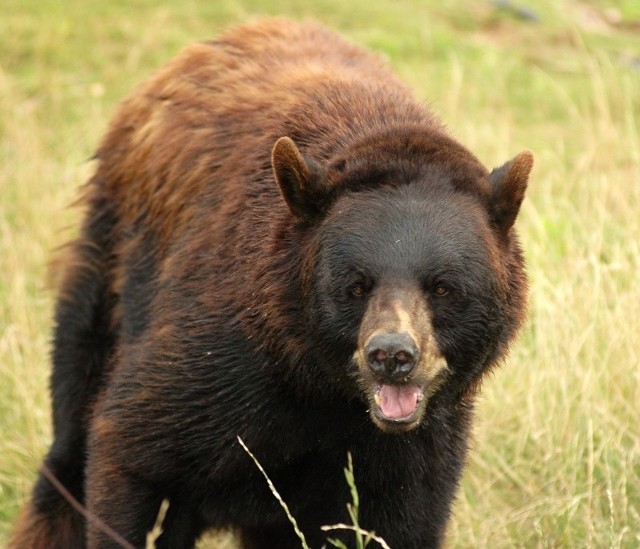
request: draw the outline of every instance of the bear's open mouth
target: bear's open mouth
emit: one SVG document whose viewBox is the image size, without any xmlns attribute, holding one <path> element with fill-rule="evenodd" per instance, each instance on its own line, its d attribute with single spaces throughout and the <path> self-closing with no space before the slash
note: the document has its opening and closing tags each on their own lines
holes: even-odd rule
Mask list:
<svg viewBox="0 0 640 549">
<path fill-rule="evenodd" d="M 373 395 L 374 405 L 374 413 L 377 418 L 385 422 L 398 423 L 412 423 L 419 419 L 420 413 L 420 404 L 424 398 L 424 390 L 422 386 L 415 384 L 406 384 L 398 385 L 380 384 L 375 387 Z"/>
</svg>

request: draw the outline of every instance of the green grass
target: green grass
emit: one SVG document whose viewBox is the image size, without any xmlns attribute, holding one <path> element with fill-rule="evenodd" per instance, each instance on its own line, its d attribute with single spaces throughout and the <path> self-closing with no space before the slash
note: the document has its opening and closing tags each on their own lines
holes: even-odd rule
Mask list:
<svg viewBox="0 0 640 549">
<path fill-rule="evenodd" d="M 488 165 L 498 165 L 525 147 L 533 150 L 538 161 L 518 224 L 527 253 L 531 283 L 530 319 L 507 364 L 486 381 L 478 410 L 473 447 L 449 532 L 450 547 L 637 547 L 640 543 L 640 261 L 640 9 L 636 0 L 522 0 L 519 4 L 535 8 L 541 20 L 529 24 L 493 7 L 490 2 L 453 0 L 334 0 L 154 1 L 4 0 L 0 22 L 0 547 L 6 539 L 19 506 L 25 500 L 51 436 L 47 387 L 52 301 L 46 266 L 55 249 L 75 233 L 79 213 L 67 208 L 93 168 L 89 160 L 119 99 L 186 43 L 215 36 L 224 26 L 266 13 L 313 17 L 341 30 L 353 40 L 380 51 L 461 140 Z"/>
</svg>

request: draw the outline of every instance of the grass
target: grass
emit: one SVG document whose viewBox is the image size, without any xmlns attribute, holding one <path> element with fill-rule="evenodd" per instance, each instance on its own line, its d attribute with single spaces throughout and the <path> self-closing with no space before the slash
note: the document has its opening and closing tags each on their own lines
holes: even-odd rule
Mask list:
<svg viewBox="0 0 640 549">
<path fill-rule="evenodd" d="M 523 148 L 534 150 L 538 164 L 518 223 L 527 254 L 531 284 L 530 319 L 508 362 L 486 382 L 478 409 L 474 443 L 449 532 L 450 547 L 637 547 L 640 543 L 640 350 L 640 58 L 639 9 L 636 0 L 529 0 L 516 3 L 535 9 L 539 22 L 526 22 L 486 1 L 386 0 L 320 0 L 310 3 L 287 0 L 88 2 L 77 0 L 4 0 L 0 30 L 0 547 L 6 539 L 19 506 L 26 498 L 51 435 L 47 386 L 52 303 L 46 267 L 54 249 L 75 234 L 79 213 L 67 208 L 92 169 L 89 159 L 119 99 L 186 43 L 213 36 L 226 25 L 262 14 L 284 13 L 294 17 L 311 16 L 335 27 L 355 41 L 378 50 L 448 124 L 455 135 L 489 165 L 500 164 Z M 220 538 L 203 542 L 202 546 L 222 546 Z"/>
<path fill-rule="evenodd" d="M 274 497 L 279 503 L 286 515 L 294 530 L 297 537 L 299 538 L 302 549 L 309 549 L 306 539 L 303 533 L 300 529 L 295 518 L 291 513 L 287 505 L 275 487 L 270 478 L 260 463 L 241 438 L 238 435 L 237 440 L 244 450 L 250 457 L 265 479 L 268 485 L 270 491 Z"/>
<path fill-rule="evenodd" d="M 338 530 L 348 530 L 354 532 L 355 544 L 355 549 L 365 549 L 371 541 L 376 541 L 382 549 L 391 549 L 385 540 L 373 532 L 364 530 L 359 523 L 359 515 L 360 501 L 355 479 L 352 457 L 351 453 L 348 453 L 347 460 L 347 467 L 344 469 L 345 479 L 350 489 L 352 501 L 346 505 L 350 521 L 350 524 L 345 524 L 325 525 L 320 528 L 326 532 Z M 327 538 L 329 544 L 340 549 L 347 549 L 346 544 L 340 540 L 331 538 Z"/>
</svg>

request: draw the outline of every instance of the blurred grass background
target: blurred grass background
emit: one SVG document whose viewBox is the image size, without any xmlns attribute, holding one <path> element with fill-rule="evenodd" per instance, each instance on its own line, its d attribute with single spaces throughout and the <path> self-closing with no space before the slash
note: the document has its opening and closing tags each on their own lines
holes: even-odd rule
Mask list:
<svg viewBox="0 0 640 549">
<path fill-rule="evenodd" d="M 3 0 L 0 18 L 0 546 L 4 544 L 16 512 L 28 493 L 51 436 L 48 393 L 49 347 L 53 295 L 48 285 L 47 263 L 55 249 L 75 234 L 79 213 L 68 206 L 92 170 L 90 158 L 117 104 L 131 89 L 188 42 L 214 37 L 224 27 L 266 14 L 315 18 L 384 55 L 397 71 L 446 122 L 454 135 L 490 166 L 500 164 L 525 147 L 533 150 L 538 161 L 518 224 L 527 254 L 531 284 L 530 319 L 507 364 L 486 382 L 478 410 L 473 447 L 449 532 L 450 547 L 640 547 L 640 118 L 640 3 L 635 0 L 519 0 L 515 3 L 465 0 L 316 0 L 171 0 L 165 1 Z M 216 537 L 201 544 L 212 548 L 233 542 Z"/>
</svg>

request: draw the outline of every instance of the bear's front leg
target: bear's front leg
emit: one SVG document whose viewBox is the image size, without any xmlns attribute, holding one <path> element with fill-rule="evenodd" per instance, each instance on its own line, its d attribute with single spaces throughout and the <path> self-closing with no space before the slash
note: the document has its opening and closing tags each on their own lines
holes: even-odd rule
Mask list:
<svg viewBox="0 0 640 549">
<path fill-rule="evenodd" d="M 164 493 L 161 483 L 149 481 L 144 470 L 129 471 L 127 465 L 140 458 L 127 458 L 128 451 L 116 442 L 117 438 L 105 432 L 98 432 L 94 429 L 90 443 L 86 475 L 87 529 L 87 547 L 94 549 L 129 547 L 145 547 L 147 536 L 156 522 L 163 499 L 169 499 L 169 507 L 161 524 L 162 534 L 155 542 L 155 548 L 192 548 L 201 530 L 197 516 L 185 501 Z"/>
</svg>

